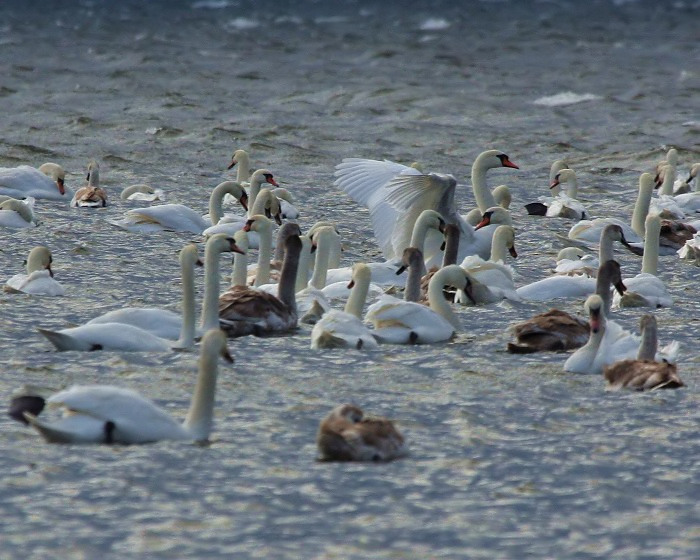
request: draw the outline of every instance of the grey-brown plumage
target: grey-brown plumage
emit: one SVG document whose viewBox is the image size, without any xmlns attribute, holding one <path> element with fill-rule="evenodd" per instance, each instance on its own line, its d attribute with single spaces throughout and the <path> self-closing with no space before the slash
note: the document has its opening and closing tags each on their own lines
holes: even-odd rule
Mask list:
<svg viewBox="0 0 700 560">
<path fill-rule="evenodd" d="M 321 422 L 317 436 L 317 443 L 320 453 L 320 459 L 326 461 L 388 461 L 405 455 L 406 451 L 404 438 L 389 419 L 381 418 L 365 418 L 363 412 L 359 407 L 349 404 L 344 404 L 337 407 Z"/>
</svg>

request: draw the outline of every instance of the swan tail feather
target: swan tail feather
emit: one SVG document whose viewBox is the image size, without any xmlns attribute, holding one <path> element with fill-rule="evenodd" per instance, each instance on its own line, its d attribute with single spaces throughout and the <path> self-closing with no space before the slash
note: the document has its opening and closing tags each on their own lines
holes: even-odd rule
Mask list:
<svg viewBox="0 0 700 560">
<path fill-rule="evenodd" d="M 57 350 L 62 351 L 77 350 L 90 351 L 100 349 L 89 343 L 78 340 L 68 335 L 59 332 L 41 328 L 36 329 L 51 342 Z"/>
</svg>

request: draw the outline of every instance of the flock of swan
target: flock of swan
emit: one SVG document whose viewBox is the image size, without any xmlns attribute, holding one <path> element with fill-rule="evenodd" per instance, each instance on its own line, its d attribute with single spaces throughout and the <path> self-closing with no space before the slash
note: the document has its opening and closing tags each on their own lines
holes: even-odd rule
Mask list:
<svg viewBox="0 0 700 560">
<path fill-rule="evenodd" d="M 677 341 L 659 349 L 655 316 L 643 315 L 638 335 L 624 329 L 611 318 L 611 310 L 630 306 L 667 307 L 674 301 L 658 275 L 658 255 L 677 251 L 682 258 L 698 261 L 698 221 L 691 220 L 700 207 L 700 192 L 692 189 L 700 164 L 692 165 L 687 181 L 677 181 L 678 153 L 673 148 L 651 173 L 642 173 L 631 223 L 611 218 L 591 218 L 578 197 L 576 172 L 560 159 L 552 164 L 550 175 L 551 195 L 525 206 L 528 214 L 579 220 L 562 239 L 563 243 L 554 274 L 516 288 L 514 270 L 507 258 L 517 256 L 510 192 L 504 185 L 489 190 L 486 179 L 489 168 L 519 168 L 500 150 L 486 150 L 477 157 L 470 173 L 477 209 L 460 215 L 455 198 L 457 181 L 452 175 L 424 172 L 419 164 L 407 166 L 393 162 L 348 157 L 335 167 L 335 185 L 368 211 L 373 232 L 385 260 L 341 267 L 342 241 L 334 222 L 317 222 L 304 234 L 295 220 L 299 215 L 290 192 L 280 187 L 268 168 L 250 172 L 250 158 L 244 150 L 235 150 L 228 168 L 238 167 L 236 179 L 222 182 L 211 193 L 207 216 L 181 204 L 163 204 L 163 191 L 137 184 L 122 190 L 122 199 L 156 204 L 130 210 L 108 223 L 131 232 L 181 231 L 201 235 L 206 240 L 203 264 L 193 243 L 181 250 L 182 288 L 181 313 L 155 308 L 124 308 L 98 316 L 79 326 L 59 330 L 37 329 L 59 351 L 109 350 L 159 352 L 193 349 L 199 340 L 199 370 L 186 420 L 181 424 L 148 399 L 131 390 L 109 385 L 75 386 L 49 396 L 29 387 L 13 397 L 9 415 L 35 428 L 49 442 L 142 444 L 163 439 L 205 441 L 211 432 L 219 357 L 232 361 L 226 346 L 226 338 L 294 332 L 300 323 L 311 324 L 310 348 L 374 349 L 381 344 L 431 344 L 449 341 L 461 327 L 454 305 L 490 305 L 503 300 L 542 302 L 558 298 L 584 299 L 585 319 L 554 308 L 509 328 L 515 340 L 507 345 L 511 353 L 574 350 L 562 367 L 569 372 L 602 374 L 612 388 L 654 389 L 684 386 L 676 371 Z M 34 204 L 70 199 L 73 208 L 106 207 L 110 201 L 100 184 L 99 163 L 90 161 L 85 185 L 73 193 L 66 187 L 64 170 L 57 164 L 0 168 L 0 228 L 35 227 Z M 390 420 L 367 416 L 355 405 L 345 404 L 334 409 L 320 424 L 317 442 L 323 460 L 389 460 L 406 454 L 405 440 Z M 66 292 L 52 274 L 50 249 L 38 245 L 27 256 L 27 273 L 13 276 L 5 284 L 5 292 L 60 297 Z M 632 278 L 623 278 L 613 253 L 616 242 L 643 258 L 642 271 Z M 235 255 L 230 286 L 221 294 L 221 253 Z M 204 265 L 205 284 L 200 319 L 196 315 L 195 267 Z M 39 415 L 49 405 L 65 411 L 57 421 Z M 225 203 L 241 205 L 244 215 L 224 211 Z M 258 248 L 257 263 L 248 263 L 248 251 Z M 279 226 L 273 248 L 273 230 Z M 597 245 L 597 257 L 588 251 Z"/>
</svg>

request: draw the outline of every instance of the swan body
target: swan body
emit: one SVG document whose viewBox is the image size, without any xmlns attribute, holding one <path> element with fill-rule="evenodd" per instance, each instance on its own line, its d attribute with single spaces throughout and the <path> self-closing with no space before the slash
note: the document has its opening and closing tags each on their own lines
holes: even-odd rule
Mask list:
<svg viewBox="0 0 700 560">
<path fill-rule="evenodd" d="M 295 296 L 295 284 L 302 244 L 298 235 L 292 235 L 287 238 L 285 260 L 281 274 L 277 297 L 264 292 L 244 287 L 235 287 L 220 296 L 218 305 L 220 325 L 230 338 L 252 334 L 258 336 L 289 331 L 297 327 L 297 312 Z"/>
<path fill-rule="evenodd" d="M 392 296 L 384 295 L 369 307 L 366 318 L 374 324 L 374 336 L 381 342 L 400 344 L 425 344 L 445 341 L 452 337 L 459 326 L 459 321 L 450 308 L 442 293 L 445 285 L 451 285 L 458 289 L 468 290 L 468 279 L 463 269 L 457 265 L 451 265 L 438 270 L 430 281 L 428 295 L 430 308 L 418 303 L 400 300 Z"/>
<path fill-rule="evenodd" d="M 60 420 L 48 421 L 25 412 L 25 419 L 48 441 L 54 443 L 98 443 L 141 444 L 164 440 L 183 440 L 206 441 L 212 429 L 215 390 L 218 371 L 217 358 L 222 355 L 229 363 L 233 361 L 227 349 L 225 336 L 219 331 L 210 331 L 205 334 L 202 341 L 198 376 L 185 422 L 179 423 L 168 412 L 149 399 L 130 389 L 106 385 L 74 386 L 51 396 L 45 401 L 50 407 L 63 409 L 65 414 Z"/>
<path fill-rule="evenodd" d="M 95 161 L 91 161 L 88 165 L 88 171 L 87 176 L 88 184 L 76 191 L 70 203 L 71 207 L 107 207 L 107 193 L 100 187 L 99 176 L 99 164 Z"/>
<path fill-rule="evenodd" d="M 76 350 L 81 351 L 93 351 L 97 350 L 116 351 L 166 352 L 171 350 L 171 341 L 167 341 L 137 327 L 121 323 L 104 323 L 100 324 L 87 324 L 72 328 L 55 331 L 39 328 L 38 331 L 48 339 L 58 351 Z"/>
<path fill-rule="evenodd" d="M 61 166 L 53 163 L 45 163 L 38 169 L 25 165 L 12 168 L 0 168 L 0 195 L 4 195 L 19 199 L 30 197 L 37 199 L 60 200 L 68 200 L 70 195 L 65 188 L 65 172 Z"/>
<path fill-rule="evenodd" d="M 592 255 L 586 254 L 579 248 L 571 247 L 567 247 L 559 251 L 556 262 L 555 274 L 568 276 L 579 275 L 594 277 L 597 275 L 597 271 L 600 265 L 599 259 Z"/>
<path fill-rule="evenodd" d="M 27 259 L 27 274 L 18 274 L 10 278 L 5 285 L 5 291 L 18 292 L 34 295 L 53 296 L 61 296 L 65 295 L 65 290 L 61 284 L 53 278 L 53 273 L 51 269 L 52 259 L 51 252 L 45 247 L 39 246 L 32 249 Z"/>
<path fill-rule="evenodd" d="M 389 461 L 406 455 L 407 451 L 402 434 L 396 429 L 391 421 L 384 418 L 365 418 L 362 410 L 352 404 L 345 404 L 335 408 L 320 424 L 316 439 L 320 454 L 320 459 L 326 461 Z"/>
<path fill-rule="evenodd" d="M 33 211 L 34 203 L 34 198 L 28 197 L 24 201 L 10 198 L 0 203 L 0 227 L 4 227 L 12 229 L 17 229 L 32 228 L 37 226 Z"/>
<path fill-rule="evenodd" d="M 526 205 L 529 214 L 534 215 L 543 215 L 549 217 L 557 217 L 570 218 L 581 220 L 586 217 L 586 210 L 582 203 L 577 200 L 577 180 L 575 172 L 571 169 L 565 168 L 557 172 L 550 183 L 550 189 L 558 189 L 560 184 L 566 183 L 568 188 L 566 193 L 558 193 L 554 196 L 543 197 L 539 197 L 539 202 Z"/>
<path fill-rule="evenodd" d="M 194 268 L 196 264 L 201 264 L 198 258 L 196 245 L 191 244 L 186 246 L 180 253 L 180 260 L 182 272 L 182 315 L 168 310 L 155 308 L 123 308 L 108 312 L 90 320 L 87 324 L 96 324 L 113 323 L 128 324 L 146 331 L 160 338 L 175 341 L 179 340 L 183 331 L 183 323 L 190 335 L 183 338 L 179 347 L 189 347 L 193 345 L 193 338 L 195 334 L 194 315 L 195 303 Z"/>
<path fill-rule="evenodd" d="M 164 200 L 164 192 L 160 189 L 156 189 L 144 184 L 137 184 L 126 187 L 122 191 L 119 197 L 123 200 L 129 200 L 146 202 L 150 202 Z"/>
<path fill-rule="evenodd" d="M 378 347 L 376 340 L 369 329 L 363 324 L 361 318 L 362 310 L 368 293 L 371 277 L 371 270 L 365 263 L 356 263 L 353 268 L 353 277 L 351 283 L 351 293 L 346 304 L 344 311 L 332 310 L 326 312 L 314 326 L 311 335 L 311 348 L 334 348 L 345 347 L 361 349 Z"/>
</svg>

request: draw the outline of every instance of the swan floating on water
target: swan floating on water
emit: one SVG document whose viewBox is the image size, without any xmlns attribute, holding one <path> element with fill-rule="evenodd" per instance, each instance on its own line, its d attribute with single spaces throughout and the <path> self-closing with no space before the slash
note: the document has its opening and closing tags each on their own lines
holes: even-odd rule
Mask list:
<svg viewBox="0 0 700 560">
<path fill-rule="evenodd" d="M 30 251 L 26 263 L 27 274 L 18 274 L 8 279 L 3 290 L 10 292 L 27 293 L 25 294 L 48 296 L 61 296 L 65 295 L 65 289 L 59 282 L 55 280 L 51 266 L 53 259 L 50 250 L 43 246 L 37 246 Z"/>
<path fill-rule="evenodd" d="M 30 197 L 37 199 L 60 200 L 68 200 L 71 193 L 65 188 L 65 171 L 60 165 L 48 162 L 43 164 L 37 169 L 27 165 L 10 168 L 0 168 L 0 195 L 8 196 L 19 199 Z"/>
</svg>

